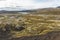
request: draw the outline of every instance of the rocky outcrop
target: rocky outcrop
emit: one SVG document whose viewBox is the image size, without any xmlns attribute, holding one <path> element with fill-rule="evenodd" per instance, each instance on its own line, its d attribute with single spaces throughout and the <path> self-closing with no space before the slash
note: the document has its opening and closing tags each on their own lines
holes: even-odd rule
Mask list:
<svg viewBox="0 0 60 40">
<path fill-rule="evenodd" d="M 0 40 L 11 40 L 12 39 L 12 35 L 11 31 L 13 30 L 16 31 L 20 31 L 26 29 L 22 26 L 19 26 L 15 27 L 14 25 L 14 27 L 11 25 L 7 25 L 9 24 L 5 25 L 5 27 L 0 27 Z"/>
</svg>

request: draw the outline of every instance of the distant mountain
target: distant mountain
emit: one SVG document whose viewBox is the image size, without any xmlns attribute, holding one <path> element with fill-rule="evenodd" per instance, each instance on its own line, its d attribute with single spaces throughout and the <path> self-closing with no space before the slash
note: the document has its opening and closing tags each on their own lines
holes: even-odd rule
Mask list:
<svg viewBox="0 0 60 40">
<path fill-rule="evenodd" d="M 10 14 L 8 13 L 13 13 L 16 14 L 14 13 L 26 12 L 33 12 L 35 10 L 28 10 L 23 8 L 17 7 L 2 7 L 4 8 L 0 8 L 0 14 L 4 13 L 2 14 L 6 13 Z"/>
<path fill-rule="evenodd" d="M 31 12 L 29 13 L 39 15 L 40 14 L 49 15 L 53 14 L 54 15 L 60 15 L 60 8 L 56 8 L 58 7 L 54 8 L 46 8 L 40 9 L 36 9 L 35 12 Z"/>
<path fill-rule="evenodd" d="M 16 11 L 27 10 L 21 7 L 17 6 L 15 7 L 4 7 L 0 8 L 0 12 L 1 10 L 10 11 Z"/>
<path fill-rule="evenodd" d="M 22 8 L 17 6 L 18 7 L 8 7 L 0 8 L 0 13 L 13 13 L 24 12 L 28 12 L 32 14 L 45 14 L 43 15 L 48 14 L 46 15 L 51 14 L 57 15 L 58 13 L 60 16 L 60 6 L 59 6 L 55 8 L 48 8 L 36 9 L 31 10 Z"/>
<path fill-rule="evenodd" d="M 60 8 L 60 6 L 56 7 L 59 8 Z"/>
</svg>

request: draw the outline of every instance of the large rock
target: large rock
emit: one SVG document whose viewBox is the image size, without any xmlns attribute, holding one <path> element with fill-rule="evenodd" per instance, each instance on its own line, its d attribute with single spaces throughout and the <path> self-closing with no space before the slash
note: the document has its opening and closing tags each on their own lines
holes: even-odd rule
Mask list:
<svg viewBox="0 0 60 40">
<path fill-rule="evenodd" d="M 14 29 L 16 31 L 21 31 L 25 29 L 25 24 L 23 24 L 19 26 L 15 26 Z"/>
<path fill-rule="evenodd" d="M 4 31 L 1 27 L 0 29 L 0 40 L 9 40 L 12 35 L 11 36 L 10 31 L 5 31 L 7 30 Z"/>
<path fill-rule="evenodd" d="M 18 26 L 13 29 L 16 31 L 21 31 L 25 29 L 23 26 Z"/>
</svg>

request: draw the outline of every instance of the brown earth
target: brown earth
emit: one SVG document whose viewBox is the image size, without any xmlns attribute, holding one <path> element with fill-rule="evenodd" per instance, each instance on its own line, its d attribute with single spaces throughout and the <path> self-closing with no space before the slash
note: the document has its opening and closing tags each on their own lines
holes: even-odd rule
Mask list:
<svg viewBox="0 0 60 40">
<path fill-rule="evenodd" d="M 41 35 L 33 36 L 25 37 L 27 36 L 23 37 L 14 39 L 11 40 L 60 40 L 60 31 L 52 31 L 54 32 L 50 32 L 45 35 Z"/>
<path fill-rule="evenodd" d="M 11 38 L 11 35 L 7 33 L 0 33 L 0 40 L 60 40 L 60 31 L 54 31 L 50 32 L 45 35 L 40 35 L 32 36 L 28 36 L 17 38 Z"/>
</svg>

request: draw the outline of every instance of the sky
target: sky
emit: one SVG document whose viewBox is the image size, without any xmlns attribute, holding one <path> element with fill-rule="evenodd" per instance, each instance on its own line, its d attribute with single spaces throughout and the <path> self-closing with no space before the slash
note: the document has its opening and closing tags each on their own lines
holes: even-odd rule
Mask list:
<svg viewBox="0 0 60 40">
<path fill-rule="evenodd" d="M 10 7 L 15 8 L 16 6 L 20 8 L 29 9 L 35 9 L 42 8 L 53 7 L 60 6 L 60 0 L 0 0 L 0 8 L 6 7 Z"/>
</svg>

